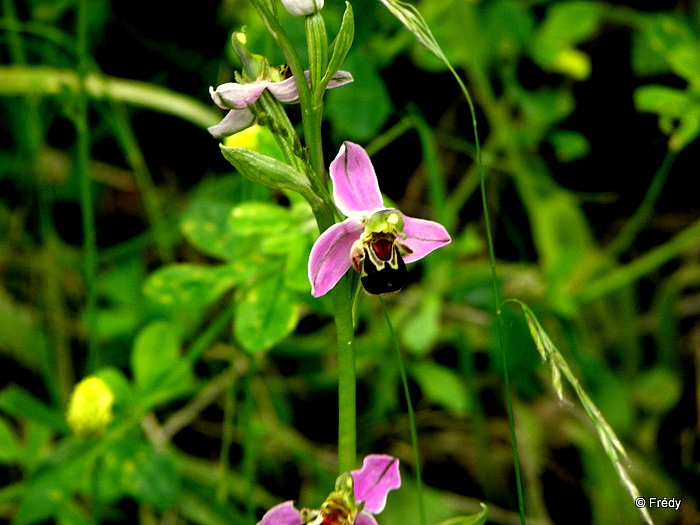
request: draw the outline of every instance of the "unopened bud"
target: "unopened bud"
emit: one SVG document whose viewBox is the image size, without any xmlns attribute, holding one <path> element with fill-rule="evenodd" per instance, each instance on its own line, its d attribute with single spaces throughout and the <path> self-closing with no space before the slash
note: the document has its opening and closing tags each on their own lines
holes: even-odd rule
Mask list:
<svg viewBox="0 0 700 525">
<path fill-rule="evenodd" d="M 69 427 L 78 437 L 95 437 L 102 434 L 113 419 L 112 407 L 114 400 L 114 395 L 108 384 L 100 378 L 95 376 L 89 376 L 77 384 L 74 389 L 69 402 L 66 417 Z"/>
<path fill-rule="evenodd" d="M 324 0 L 281 0 L 284 7 L 292 16 L 304 16 L 312 14 L 320 10 L 324 7 Z"/>
</svg>

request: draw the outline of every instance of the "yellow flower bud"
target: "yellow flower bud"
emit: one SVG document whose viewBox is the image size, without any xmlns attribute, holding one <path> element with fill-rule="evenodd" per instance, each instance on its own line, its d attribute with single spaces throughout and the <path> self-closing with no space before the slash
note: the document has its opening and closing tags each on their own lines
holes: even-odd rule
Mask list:
<svg viewBox="0 0 700 525">
<path fill-rule="evenodd" d="M 71 395 L 66 414 L 68 425 L 75 434 L 80 437 L 95 437 L 102 434 L 113 419 L 112 407 L 114 400 L 114 395 L 108 384 L 100 378 L 95 376 L 89 376 L 76 385 Z"/>
<path fill-rule="evenodd" d="M 560 51 L 554 59 L 552 66 L 556 71 L 569 76 L 574 79 L 581 81 L 585 80 L 590 76 L 591 70 L 590 58 L 583 52 L 575 48 L 565 48 Z"/>
</svg>

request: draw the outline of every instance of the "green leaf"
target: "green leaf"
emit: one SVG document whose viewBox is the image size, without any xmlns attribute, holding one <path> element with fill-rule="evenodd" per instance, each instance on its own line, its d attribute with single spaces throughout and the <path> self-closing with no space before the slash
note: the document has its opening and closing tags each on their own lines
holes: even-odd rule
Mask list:
<svg viewBox="0 0 700 525">
<path fill-rule="evenodd" d="M 592 249 L 592 235 L 587 221 L 574 197 L 565 190 L 554 191 L 531 202 L 528 209 L 533 219 L 533 233 L 543 269 L 552 282 L 563 282 L 579 264 L 583 256 Z"/>
<path fill-rule="evenodd" d="M 149 444 L 131 437 L 115 442 L 110 446 L 101 462 L 101 468 L 97 471 L 95 492 L 103 504 L 112 504 L 127 494 L 140 502 L 150 504 L 160 511 L 164 510 L 175 502 L 180 481 L 174 458 L 168 453 L 156 450 Z"/>
<path fill-rule="evenodd" d="M 220 148 L 224 157 L 243 175 L 249 179 L 274 189 L 295 191 L 305 197 L 310 202 L 314 202 L 320 199 L 314 192 L 306 175 L 297 171 L 290 166 L 276 159 L 246 148 L 234 147 L 228 147 L 222 144 Z"/>
<path fill-rule="evenodd" d="M 174 368 L 180 358 L 180 343 L 178 331 L 172 324 L 164 321 L 155 321 L 143 328 L 136 337 L 131 357 L 131 366 L 137 388 L 143 393 L 150 393 L 159 386 L 158 384 L 165 375 Z"/>
<path fill-rule="evenodd" d="M 421 361 L 411 365 L 410 374 L 418 384 L 426 398 L 432 402 L 458 414 L 465 414 L 471 412 L 470 399 L 466 386 L 462 377 L 453 370 L 430 361 Z"/>
<path fill-rule="evenodd" d="M 93 460 L 86 454 L 71 457 L 69 461 L 62 461 L 55 466 L 44 469 L 32 476 L 12 522 L 13 524 L 22 525 L 44 521 L 54 516 L 62 505 L 66 504 L 77 484 L 86 479 Z"/>
<path fill-rule="evenodd" d="M 437 525 L 485 525 L 488 517 L 488 507 L 484 503 L 480 503 L 482 510 L 477 514 L 469 516 L 461 516 L 448 519 L 441 522 Z"/>
<path fill-rule="evenodd" d="M 54 429 L 67 432 L 68 428 L 62 412 L 55 408 L 48 406 L 25 390 L 15 385 L 10 385 L 0 392 L 0 410 L 9 415 L 25 419 L 30 419 Z"/>
<path fill-rule="evenodd" d="M 174 459 L 170 454 L 156 450 L 151 446 L 144 443 L 135 450 L 129 461 L 122 463 L 123 469 L 122 488 L 139 501 L 152 505 L 157 511 L 162 512 L 175 503 L 179 482 L 179 477 Z"/>
<path fill-rule="evenodd" d="M 188 263 L 174 264 L 160 268 L 151 274 L 144 285 L 144 294 L 157 303 L 167 306 L 173 305 L 182 308 L 201 308 L 215 301 L 237 284 L 250 275 L 254 269 L 241 260 L 233 263 L 216 266 L 206 266 Z"/>
<path fill-rule="evenodd" d="M 293 290 L 309 294 L 310 290 L 310 284 L 308 276 L 308 259 L 312 243 L 307 235 L 299 234 L 297 239 L 288 251 L 284 269 L 285 285 Z"/>
<path fill-rule="evenodd" d="M 336 137 L 362 142 L 366 141 L 377 135 L 391 114 L 393 108 L 388 91 L 371 58 L 361 51 L 353 51 L 346 58 L 346 68 L 352 72 L 355 81 L 341 88 L 329 91 L 326 96 L 326 113 L 332 125 L 333 132 Z"/>
<path fill-rule="evenodd" d="M 181 222 L 181 230 L 190 243 L 204 253 L 228 261 L 234 261 L 241 247 L 228 227 L 228 220 L 232 204 L 204 200 L 195 200 L 190 205 Z"/>
<path fill-rule="evenodd" d="M 569 162 L 583 158 L 587 156 L 590 150 L 590 145 L 586 136 L 578 132 L 567 130 L 557 130 L 549 137 L 549 141 L 554 148 L 557 159 L 561 162 Z"/>
<path fill-rule="evenodd" d="M 352 7 L 350 3 L 346 1 L 346 7 L 339 30 L 329 49 L 330 57 L 326 72 L 321 80 L 320 85 L 324 91 L 336 71 L 340 69 L 352 45 L 354 38 L 354 16 Z"/>
<path fill-rule="evenodd" d="M 13 431 L 10 426 L 4 418 L 0 417 L 0 462 L 7 463 L 13 462 L 17 460 L 21 457 L 21 452 L 17 442 Z"/>
<path fill-rule="evenodd" d="M 113 367 L 106 367 L 100 369 L 93 374 L 104 381 L 105 381 L 112 391 L 114 395 L 114 400 L 115 407 L 130 404 L 132 400 L 132 395 L 131 386 L 128 380 L 122 371 Z"/>
<path fill-rule="evenodd" d="M 441 301 L 438 295 L 430 293 L 426 295 L 424 299 L 421 303 L 417 312 L 409 317 L 405 322 L 401 332 L 401 340 L 412 352 L 423 354 L 429 350 L 436 340 L 440 333 L 440 321 Z"/>
<path fill-rule="evenodd" d="M 16 303 L 9 295 L 0 290 L 0 353 L 5 354 L 33 371 L 39 372 L 48 358 L 48 344 L 46 336 L 35 316 L 35 311 Z"/>
<path fill-rule="evenodd" d="M 669 63 L 673 72 L 688 82 L 688 83 L 697 87 L 700 86 L 700 50 L 700 40 L 695 39 L 689 43 L 679 46 L 673 49 L 668 55 Z"/>
<path fill-rule="evenodd" d="M 661 415 L 666 413 L 679 402 L 682 391 L 682 386 L 681 381 L 677 373 L 667 367 L 657 366 L 635 375 L 633 387 L 633 397 L 635 402 L 643 409 L 651 413 Z"/>
<path fill-rule="evenodd" d="M 532 56 L 537 63 L 546 68 L 552 68 L 555 64 L 556 59 L 563 50 L 569 49 L 593 36 L 598 29 L 604 11 L 601 4 L 585 1 L 571 1 L 569 2 L 553 4 L 547 11 L 545 20 L 536 31 L 532 46 Z"/>
<path fill-rule="evenodd" d="M 252 353 L 270 348 L 293 331 L 296 326 L 299 315 L 299 307 L 294 293 L 285 286 L 284 274 L 280 267 L 276 273 L 261 276 L 261 278 L 240 291 L 236 298 L 235 323 L 234 327 L 236 338 L 245 350 Z"/>
<path fill-rule="evenodd" d="M 634 93 L 634 101 L 638 111 L 659 114 L 659 127 L 665 134 L 670 135 L 669 142 L 669 148 L 675 151 L 680 150 L 700 135 L 700 102 L 696 96 L 685 91 L 661 85 L 649 85 L 638 88 Z"/>
<path fill-rule="evenodd" d="M 672 13 L 637 13 L 633 19 L 636 23 L 638 30 L 633 33 L 633 48 L 631 56 L 634 71 L 639 75 L 652 75 L 664 73 L 672 70 L 689 81 L 699 75 L 698 69 L 691 63 L 687 62 L 687 58 L 682 56 L 689 49 L 692 54 L 697 53 L 698 42 L 693 30 L 690 26 L 687 19 Z M 680 50 L 681 56 L 674 56 Z"/>
<path fill-rule="evenodd" d="M 286 231 L 291 225 L 292 217 L 290 210 L 276 204 L 260 202 L 247 202 L 234 207 L 231 211 L 229 226 L 236 236 L 264 236 L 274 234 L 281 231 Z"/>
</svg>

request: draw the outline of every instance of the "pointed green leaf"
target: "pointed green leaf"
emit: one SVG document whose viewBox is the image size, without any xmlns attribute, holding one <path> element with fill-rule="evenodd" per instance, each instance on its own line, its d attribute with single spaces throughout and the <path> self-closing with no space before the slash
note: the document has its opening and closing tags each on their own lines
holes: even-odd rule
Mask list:
<svg viewBox="0 0 700 525">
<path fill-rule="evenodd" d="M 338 33 L 330 46 L 330 59 L 328 63 L 327 69 L 321 81 L 321 87 L 324 90 L 334 75 L 341 67 L 352 45 L 354 38 L 354 15 L 352 7 L 350 3 L 346 1 L 346 7 Z"/>
<path fill-rule="evenodd" d="M 477 514 L 469 516 L 461 516 L 453 518 L 441 522 L 437 525 L 485 525 L 488 517 L 488 507 L 484 503 L 480 503 L 482 510 Z"/>
<path fill-rule="evenodd" d="M 243 175 L 252 180 L 274 189 L 285 189 L 295 191 L 311 201 L 320 200 L 313 191 L 306 175 L 294 169 L 290 166 L 276 159 L 246 148 L 234 147 L 228 147 L 224 145 L 220 145 L 223 156 Z"/>
<path fill-rule="evenodd" d="M 10 385 L 0 392 L 0 410 L 9 415 L 26 419 L 30 419 L 54 429 L 64 431 L 68 430 L 63 413 L 56 408 L 47 405 L 22 388 L 15 385 Z"/>
<path fill-rule="evenodd" d="M 4 418 L 0 417 L 0 463 L 6 463 L 13 462 L 21 457 L 21 453 L 14 434 L 10 426 Z"/>
</svg>

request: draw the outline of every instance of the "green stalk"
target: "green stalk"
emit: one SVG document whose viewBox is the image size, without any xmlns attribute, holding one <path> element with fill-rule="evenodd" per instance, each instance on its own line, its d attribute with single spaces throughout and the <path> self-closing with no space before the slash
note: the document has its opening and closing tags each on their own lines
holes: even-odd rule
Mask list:
<svg viewBox="0 0 700 525">
<path fill-rule="evenodd" d="M 349 280 L 344 276 L 331 292 L 334 309 L 334 317 L 337 333 L 339 377 L 338 382 L 339 411 L 338 449 L 339 473 L 352 471 L 356 465 L 356 383 L 354 353 L 354 330 Z M 305 78 L 304 69 L 297 53 L 275 16 L 261 0 L 251 0 L 275 40 L 281 49 L 295 78 L 299 94 L 305 143 L 308 150 L 311 173 L 307 172 L 314 187 L 325 193 L 325 166 L 322 147 L 321 128 L 323 103 L 316 104 Z M 314 69 L 320 68 L 327 60 L 327 41 L 323 41 L 325 30 L 324 24 L 312 15 L 308 22 L 308 36 L 315 41 L 308 43 L 316 58 Z M 323 232 L 335 222 L 335 210 L 324 198 L 322 206 L 314 206 L 314 212 L 320 232 Z"/>
<path fill-rule="evenodd" d="M 266 26 L 285 56 L 287 63 L 296 81 L 302 113 L 302 123 L 306 145 L 309 150 L 309 158 L 313 173 L 322 180 L 325 172 L 320 127 L 321 120 L 319 112 L 314 109 L 311 91 L 305 78 L 304 69 L 298 54 L 275 15 L 264 4 L 261 0 L 251 0 Z"/>
<path fill-rule="evenodd" d="M 84 270 L 86 286 L 86 297 L 85 316 L 87 327 L 87 356 L 88 370 L 95 370 L 100 362 L 97 353 L 97 325 L 96 321 L 97 307 L 97 254 L 94 206 L 89 169 L 90 157 L 90 132 L 88 118 L 88 92 L 85 81 L 90 61 L 88 47 L 88 0 L 81 0 L 78 5 L 77 20 L 77 56 L 78 60 L 77 69 L 79 80 L 76 102 L 76 111 L 74 121 L 76 129 L 76 166 L 80 184 L 80 200 L 82 216 L 84 261 Z"/>
<path fill-rule="evenodd" d="M 86 71 L 80 76 L 74 71 L 45 66 L 0 66 L 0 95 L 6 96 L 29 95 L 49 96 L 60 95 L 66 91 L 77 92 L 83 87 L 89 97 L 100 100 L 111 100 L 175 116 L 203 128 L 214 125 L 221 119 L 220 112 L 190 97 L 150 83 L 118 78 Z"/>
<path fill-rule="evenodd" d="M 339 400 L 338 411 L 339 420 L 338 437 L 338 451 L 339 473 L 349 472 L 356 467 L 356 382 L 354 348 L 354 329 L 349 277 L 344 276 L 338 283 L 331 292 L 334 310 L 334 317 L 337 333 L 338 355 L 338 396 Z"/>
<path fill-rule="evenodd" d="M 252 386 L 257 370 L 257 355 L 252 355 L 249 361 L 249 367 L 246 374 L 243 387 L 245 395 L 241 417 L 241 426 L 243 430 L 245 438 L 242 462 L 242 472 L 248 484 L 245 494 L 246 521 L 252 524 L 255 520 L 255 504 L 254 499 L 257 458 L 259 449 L 259 437 L 253 422 L 253 418 L 255 403 Z"/>
</svg>

